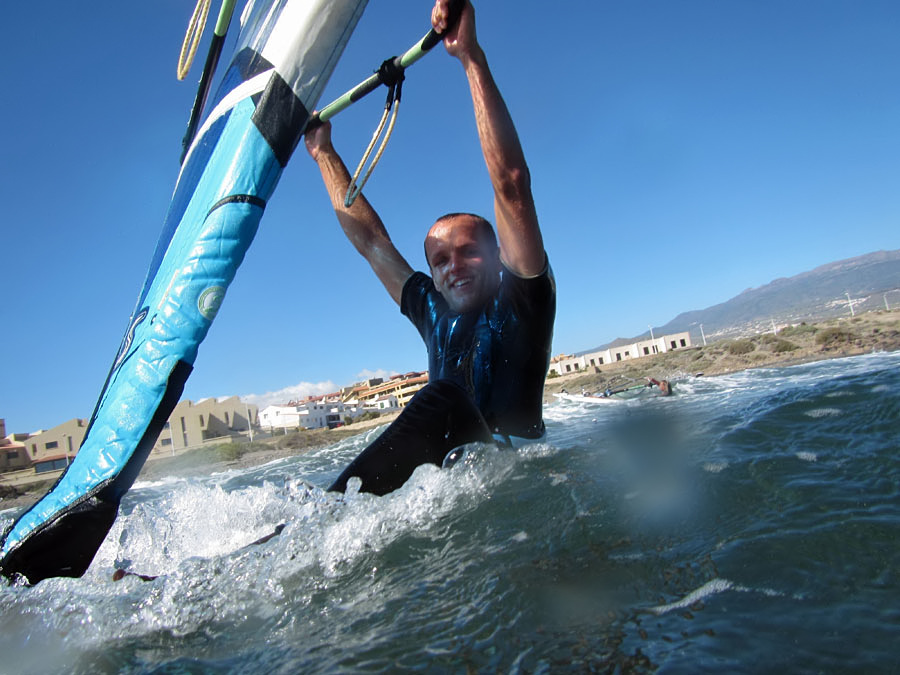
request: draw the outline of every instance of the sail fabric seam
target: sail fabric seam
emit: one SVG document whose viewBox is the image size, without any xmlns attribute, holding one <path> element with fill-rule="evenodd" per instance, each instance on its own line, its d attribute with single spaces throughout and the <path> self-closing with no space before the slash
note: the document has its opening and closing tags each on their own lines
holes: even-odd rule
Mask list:
<svg viewBox="0 0 900 675">
<path fill-rule="evenodd" d="M 207 215 L 227 204 L 234 203 L 244 203 L 253 205 L 265 210 L 266 205 L 266 201 L 257 196 L 248 194 L 234 194 L 221 199 L 211 206 Z"/>
</svg>

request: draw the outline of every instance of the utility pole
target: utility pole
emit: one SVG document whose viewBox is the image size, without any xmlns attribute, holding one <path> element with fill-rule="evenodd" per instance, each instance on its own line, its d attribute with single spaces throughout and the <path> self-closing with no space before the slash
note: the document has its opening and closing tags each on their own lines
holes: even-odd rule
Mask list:
<svg viewBox="0 0 900 675">
<path fill-rule="evenodd" d="M 252 447 L 253 436 L 252 421 L 249 410 L 249 404 L 245 403 L 246 413 L 248 424 L 248 428 L 249 442 Z"/>
</svg>

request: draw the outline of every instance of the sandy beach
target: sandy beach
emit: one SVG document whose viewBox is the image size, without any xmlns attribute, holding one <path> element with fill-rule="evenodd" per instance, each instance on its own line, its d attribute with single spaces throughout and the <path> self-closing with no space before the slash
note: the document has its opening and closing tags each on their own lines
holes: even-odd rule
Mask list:
<svg viewBox="0 0 900 675">
<path fill-rule="evenodd" d="M 581 372 L 547 379 L 544 391 L 545 403 L 555 400 L 553 395 L 565 389 L 573 393 L 604 390 L 608 384 L 627 379 L 639 380 L 650 377 L 672 381 L 677 389 L 678 380 L 699 375 L 710 377 L 752 368 L 790 365 L 880 351 L 900 351 L 900 311 L 877 311 L 850 318 L 834 319 L 782 329 L 775 335 L 769 333 L 731 340 L 724 340 L 684 350 L 605 365 L 590 372 Z M 337 429 L 296 432 L 245 442 L 198 448 L 174 457 L 149 460 L 137 480 L 142 480 L 171 475 L 189 476 L 206 475 L 224 470 L 254 466 L 331 444 L 388 422 L 397 417 L 396 413 Z M 53 474 L 47 480 L 12 486 L 0 478 L 0 510 L 30 506 L 50 488 L 58 476 Z"/>
</svg>

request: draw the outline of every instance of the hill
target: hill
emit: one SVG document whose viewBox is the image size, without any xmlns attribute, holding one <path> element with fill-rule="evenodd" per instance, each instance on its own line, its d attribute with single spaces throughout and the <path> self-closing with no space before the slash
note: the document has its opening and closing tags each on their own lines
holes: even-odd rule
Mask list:
<svg viewBox="0 0 900 675">
<path fill-rule="evenodd" d="M 779 326 L 809 322 L 850 315 L 848 293 L 853 303 L 853 311 L 857 313 L 900 306 L 900 250 L 882 251 L 830 263 L 788 278 L 779 278 L 761 287 L 748 289 L 728 301 L 704 309 L 684 312 L 665 324 L 653 329 L 656 335 L 690 331 L 694 344 L 702 344 L 701 326 L 707 340 L 744 336 L 771 330 L 773 322 Z M 589 351 L 596 351 L 622 343 L 630 343 L 643 336 L 621 339 Z"/>
</svg>

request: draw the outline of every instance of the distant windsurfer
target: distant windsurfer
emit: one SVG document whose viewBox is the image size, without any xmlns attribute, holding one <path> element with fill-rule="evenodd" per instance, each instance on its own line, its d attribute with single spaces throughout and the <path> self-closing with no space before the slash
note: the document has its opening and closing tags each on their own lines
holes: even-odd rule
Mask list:
<svg viewBox="0 0 900 675">
<path fill-rule="evenodd" d="M 474 214 L 454 213 L 439 217 L 425 237 L 425 253 L 431 276 L 415 271 L 394 246 L 379 216 L 362 195 L 349 208 L 343 204 L 351 176 L 331 142 L 331 127 L 327 123 L 306 134 L 306 148 L 318 165 L 342 230 L 371 267 L 392 298 L 419 331 L 428 349 L 430 382 L 412 400 L 390 427 L 349 465 L 329 489 L 344 491 L 351 476 L 360 478 L 362 491 L 384 494 L 400 487 L 422 463 L 442 464 L 449 451 L 467 443 L 480 441 L 516 445 L 516 439 L 538 439 L 543 435 L 542 392 L 549 361 L 555 306 L 555 284 L 544 248 L 530 185 L 530 176 L 513 121 L 495 83 L 476 35 L 473 6 L 466 1 L 457 25 L 448 29 L 448 0 L 437 0 L 431 18 L 434 29 L 443 35 L 447 52 L 460 60 L 469 83 L 479 139 L 493 189 L 497 235 L 488 221 Z"/>
</svg>

